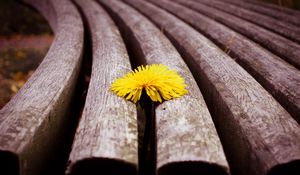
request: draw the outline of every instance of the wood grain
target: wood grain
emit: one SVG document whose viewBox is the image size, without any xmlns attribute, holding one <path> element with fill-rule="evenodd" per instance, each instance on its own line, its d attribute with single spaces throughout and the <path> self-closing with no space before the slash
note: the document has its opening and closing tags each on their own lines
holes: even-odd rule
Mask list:
<svg viewBox="0 0 300 175">
<path fill-rule="evenodd" d="M 131 44 L 140 46 L 135 48 L 135 52 L 140 52 L 147 64 L 163 64 L 176 71 L 184 77 L 189 94 L 180 98 L 164 102 L 158 105 L 155 111 L 157 135 L 157 162 L 158 174 L 169 174 L 174 173 L 177 168 L 184 174 L 198 174 L 205 171 L 217 174 L 226 174 L 230 171 L 219 139 L 212 120 L 201 93 L 193 77 L 188 68 L 176 50 L 169 41 L 158 28 L 153 25 L 150 21 L 135 10 L 128 6 L 118 1 L 101 0 L 101 2 L 111 9 L 113 16 L 117 15 L 124 25 L 119 27 L 124 29 L 133 34 Z M 173 166 L 175 164 L 181 168 Z"/>
<path fill-rule="evenodd" d="M 272 52 L 278 55 L 293 65 L 300 70 L 300 45 L 297 44 L 281 36 L 267 30 L 254 24 L 241 19 L 232 15 L 228 14 L 216 9 L 194 1 L 195 0 L 187 0 L 189 1 L 181 0 L 175 0 L 175 1 L 184 5 L 199 12 L 204 15 L 213 19 L 225 25 L 242 34 L 246 36 L 252 40 L 260 44 L 264 47 L 268 49 Z"/>
<path fill-rule="evenodd" d="M 290 114 L 300 123 L 300 71 L 287 63 L 275 55 L 266 50 L 240 34 L 217 22 L 181 5 L 167 1 L 152 1 L 161 7 L 167 10 L 185 21 L 191 25 L 196 29 L 208 37 L 223 49 L 228 54 L 248 71 L 259 82 L 279 101 L 281 105 L 285 107 Z M 179 11 L 182 13 L 175 13 Z"/>
<path fill-rule="evenodd" d="M 202 0 L 198 2 L 200 2 L 209 6 L 228 13 L 253 23 L 263 27 L 269 30 L 277 33 L 295 42 L 300 43 L 300 28 L 298 27 L 283 21 L 277 20 L 271 17 L 255 12 L 245 9 L 242 8 L 233 4 L 224 2 L 217 0 Z"/>
<path fill-rule="evenodd" d="M 297 26 L 300 26 L 300 12 L 293 10 L 281 7 L 266 3 L 260 2 L 247 1 L 233 0 L 222 0 L 239 6 L 242 8 L 257 12 L 262 14 L 267 15 L 276 19 L 283 21 L 285 21 Z"/>
<path fill-rule="evenodd" d="M 70 158 L 71 164 L 67 173 L 74 174 L 86 174 L 90 173 L 113 174 L 137 174 L 138 153 L 137 140 L 138 136 L 137 131 L 137 114 L 135 104 L 115 95 L 110 89 L 110 85 L 118 78 L 124 75 L 131 70 L 129 59 L 126 49 L 117 27 L 100 5 L 94 1 L 75 0 L 83 11 L 87 20 L 91 34 L 93 53 L 92 73 L 84 109 L 76 134 Z"/>
<path fill-rule="evenodd" d="M 140 11 L 160 27 L 171 40 L 188 64 L 200 86 L 206 101 L 211 112 L 231 167 L 231 171 L 235 174 L 242 174 L 261 175 L 269 173 L 276 166 L 284 165 L 289 169 L 289 164 L 294 166 L 299 164 L 300 154 L 300 127 L 291 117 L 267 91 L 262 88 L 258 82 L 221 50 L 209 40 L 192 28 L 168 13 L 147 2 L 143 1 L 125 0 Z"/>
<path fill-rule="evenodd" d="M 16 156 L 16 160 L 17 165 L 11 165 L 7 162 L 1 166 L 8 167 L 13 166 L 18 167 L 20 174 L 24 175 L 31 174 L 41 174 L 41 169 L 48 163 L 50 156 L 55 155 L 59 144 L 64 135 L 69 119 L 66 113 L 68 111 L 70 102 L 78 75 L 81 63 L 81 57 L 83 46 L 83 25 L 79 14 L 73 5 L 69 1 L 51 0 L 53 1 L 28 0 L 27 2 L 38 8 L 42 7 L 46 4 L 51 4 L 48 9 L 45 8 L 37 9 L 49 14 L 45 17 L 56 27 L 55 32 L 55 38 L 47 54 L 41 64 L 23 87 L 12 99 L 8 104 L 1 109 L 0 114 L 0 147 L 1 153 L 8 152 Z M 59 17 L 56 19 L 52 18 L 55 16 Z"/>
</svg>

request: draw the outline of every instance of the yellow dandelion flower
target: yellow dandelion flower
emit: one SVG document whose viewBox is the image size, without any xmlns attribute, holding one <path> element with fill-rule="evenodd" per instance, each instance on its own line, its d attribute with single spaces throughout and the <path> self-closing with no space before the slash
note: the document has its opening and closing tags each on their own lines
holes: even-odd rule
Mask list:
<svg viewBox="0 0 300 175">
<path fill-rule="evenodd" d="M 157 102 L 157 101 L 162 102 L 162 99 L 167 100 L 185 95 L 188 91 L 185 89 L 186 83 L 185 85 L 184 80 L 176 71 L 168 69 L 168 67 L 164 65 L 160 64 L 152 64 L 154 65 L 139 66 L 135 70 L 116 80 L 111 86 L 111 90 L 119 96 L 123 97 L 136 103 L 140 98 L 143 90 L 145 90 L 146 94 L 150 97 L 152 101 Z"/>
</svg>

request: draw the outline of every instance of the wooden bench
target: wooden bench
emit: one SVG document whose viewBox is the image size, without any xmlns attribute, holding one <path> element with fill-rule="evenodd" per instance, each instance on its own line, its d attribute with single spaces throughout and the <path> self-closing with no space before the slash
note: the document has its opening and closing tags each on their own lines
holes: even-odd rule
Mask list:
<svg viewBox="0 0 300 175">
<path fill-rule="evenodd" d="M 299 164 L 300 152 L 300 127 L 269 93 L 260 86 L 258 82 L 221 50 L 210 41 L 192 28 L 166 12 L 147 2 L 131 0 L 125 0 L 138 9 L 161 28 L 180 52 L 192 71 L 202 91 L 215 123 L 223 145 L 228 160 L 231 165 L 231 171 L 235 174 L 259 174 L 276 173 L 274 169 L 286 169 L 281 171 L 297 170 L 295 164 Z M 171 6 L 171 1 L 158 1 L 150 0 L 160 6 L 165 3 Z M 197 7 L 195 3 L 193 7 Z"/>
<path fill-rule="evenodd" d="M 0 112 L 0 164 L 5 165 L 4 174 L 49 174 L 43 166 L 51 167 L 51 163 L 59 160 L 60 150 L 64 149 L 69 157 L 68 165 L 56 172 L 73 175 L 84 174 L 107 174 L 172 175 L 176 174 L 257 175 L 270 175 L 299 174 L 300 158 L 300 96 L 299 45 L 297 40 L 299 27 L 295 24 L 297 20 L 273 20 L 275 8 L 281 16 L 295 15 L 293 11 L 266 5 L 253 1 L 241 5 L 238 0 L 229 1 L 225 0 L 151 0 L 147 1 L 133 0 L 114 1 L 108 0 L 76 0 L 72 1 L 46 0 L 26 0 L 45 16 L 55 33 L 55 39 L 43 62 L 21 90 Z M 188 94 L 180 98 L 155 104 L 143 100 L 136 105 L 114 94 L 109 88 L 112 82 L 138 66 L 146 64 L 163 64 L 177 71 L 184 79 L 187 85 Z M 82 54 L 84 59 L 92 59 L 92 63 L 83 69 L 91 69 L 90 79 L 86 99 L 74 98 L 74 89 L 82 83 L 78 79 Z M 76 111 L 80 117 L 76 133 L 71 132 L 73 116 L 68 113 L 76 108 L 71 106 L 73 100 L 83 100 L 82 113 Z M 62 146 L 64 139 L 73 139 L 73 146 Z M 227 3 L 230 10 L 238 10 L 238 15 L 220 8 Z M 252 6 L 270 11 L 266 15 L 249 7 Z M 280 26 L 287 24 L 285 29 L 270 29 L 273 24 Z M 83 41 L 83 27 L 86 33 Z M 73 134 L 67 136 L 66 131 Z"/>
<path fill-rule="evenodd" d="M 10 102 L 0 110 L 0 162 L 1 166 L 0 173 L 12 175 L 17 174 L 44 174 L 45 167 L 53 168 L 57 161 L 53 161 L 52 165 L 48 164 L 59 152 L 62 147 L 62 142 L 65 138 L 66 128 L 68 128 L 71 119 L 67 114 L 71 107 L 71 101 L 78 77 L 81 64 L 81 57 L 83 49 L 83 25 L 79 14 L 75 8 L 69 1 L 51 0 L 30 0 L 26 1 L 40 11 L 46 17 L 55 33 L 55 38 L 47 54 L 42 62 L 28 81 Z"/>
<path fill-rule="evenodd" d="M 161 3 L 160 1 L 161 6 L 172 13 L 173 13 L 191 25 L 196 29 L 222 48 L 222 49 L 240 64 L 245 69 L 279 101 L 300 124 L 300 88 L 298 88 L 300 84 L 300 74 L 299 70 L 292 66 L 282 59 L 269 51 L 259 46 L 249 39 L 229 28 L 203 15 L 178 4 L 170 3 Z M 181 13 L 176 13 L 176 11 L 181 11 Z M 195 6 L 198 4 L 190 4 Z"/>
<path fill-rule="evenodd" d="M 188 85 L 189 94 L 181 98 L 163 103 L 156 108 L 154 112 L 155 120 L 157 144 L 157 153 L 157 166 L 159 174 L 171 174 L 177 171 L 175 167 L 180 166 L 185 167 L 182 173 L 196 173 L 205 172 L 217 174 L 226 174 L 230 171 L 219 139 L 212 120 L 203 98 L 192 75 L 176 50 L 160 31 L 160 30 L 135 10 L 119 1 L 109 1 L 102 0 L 101 2 L 108 10 L 116 22 L 120 29 L 127 45 L 131 50 L 131 60 L 136 64 L 163 64 L 177 71 L 184 76 L 185 80 Z M 135 135 L 137 130 L 133 127 L 129 130 L 123 125 L 126 119 L 123 112 L 115 116 L 111 114 L 110 108 L 120 112 L 125 100 L 119 99 L 109 91 L 109 86 L 116 77 L 107 75 L 106 82 L 96 81 L 91 81 L 89 92 L 93 98 L 89 98 L 89 93 L 87 98 L 86 108 L 93 110 L 96 109 L 102 113 L 93 113 L 89 112 L 87 117 L 88 109 L 84 111 L 76 136 L 71 158 L 74 167 L 71 166 L 70 174 L 76 174 L 79 170 L 83 174 L 93 169 L 97 172 L 104 172 L 108 174 L 117 171 L 124 174 L 133 174 L 134 171 L 130 172 L 121 169 L 106 165 L 111 169 L 101 168 L 94 164 L 84 164 L 84 161 L 90 161 L 95 158 L 102 159 L 123 155 L 112 155 L 108 152 L 117 145 L 120 149 L 126 151 L 137 147 L 133 142 L 127 149 L 122 143 L 122 135 L 114 135 L 117 133 L 133 130 Z M 102 10 L 93 3 L 88 8 L 82 0 L 80 4 L 86 14 L 92 30 L 92 37 L 94 40 L 94 51 L 93 58 L 104 60 L 100 62 L 95 61 L 93 68 L 96 72 L 92 75 L 91 80 L 98 74 L 104 75 L 97 66 L 109 71 L 111 67 L 118 70 L 118 66 L 124 65 L 123 60 L 116 61 L 116 67 L 111 60 L 117 57 L 124 60 L 124 52 L 116 57 L 115 52 L 121 50 L 120 48 L 113 49 L 113 47 L 121 45 L 110 39 L 113 38 L 106 29 L 111 25 L 98 19 L 89 15 L 96 14 L 102 17 L 106 16 Z M 102 92 L 106 97 L 100 95 L 96 96 L 94 90 L 98 91 L 96 87 L 103 87 L 106 92 Z M 155 171 L 156 164 L 154 168 L 144 169 L 141 165 L 139 168 L 140 174 L 147 174 L 149 170 Z M 136 122 L 136 118 L 143 120 L 142 116 L 138 116 L 133 112 L 128 112 L 133 119 L 128 121 Z M 142 159 L 147 156 L 146 153 L 140 152 L 140 158 L 139 165 L 143 164 Z M 107 103 L 112 104 L 112 107 L 104 105 L 103 99 L 107 99 Z M 104 55 L 112 55 L 107 58 L 100 57 L 97 53 Z M 101 36 L 94 35 L 100 31 L 104 32 Z M 126 158 L 118 158 L 124 162 L 129 162 Z M 109 102 L 109 98 L 116 98 L 113 103 Z M 136 156 L 133 162 L 137 170 Z M 90 104 L 90 99 L 93 103 L 92 107 L 87 106 Z M 95 25 L 103 28 L 95 29 Z M 192 168 L 188 162 L 193 162 Z M 82 157 L 82 153 L 86 153 L 85 157 Z M 146 117 L 151 117 L 151 115 L 146 114 Z M 136 126 L 133 122 L 130 126 Z M 125 131 L 119 131 L 122 127 Z M 106 145 L 110 148 L 104 147 L 101 145 Z M 135 150 L 126 153 L 134 153 Z M 115 121 L 110 124 L 109 120 Z M 122 124 L 118 127 L 116 123 Z M 104 48 L 110 48 L 108 51 Z M 100 136 L 94 133 L 100 133 Z M 98 102 L 94 98 L 99 99 Z M 93 145 L 89 147 L 89 143 Z M 102 68 L 106 66 L 109 68 Z"/>
<path fill-rule="evenodd" d="M 190 8 L 195 10 L 206 16 L 210 17 L 219 22 L 246 36 L 252 40 L 260 44 L 287 61 L 293 65 L 300 70 L 300 45 L 295 43 L 280 35 L 278 35 L 263 28 L 247 21 L 241 19 L 237 17 L 214 8 L 212 8 L 202 3 L 194 0 L 187 0 L 189 1 L 180 0 L 179 2 L 189 7 Z"/>
</svg>

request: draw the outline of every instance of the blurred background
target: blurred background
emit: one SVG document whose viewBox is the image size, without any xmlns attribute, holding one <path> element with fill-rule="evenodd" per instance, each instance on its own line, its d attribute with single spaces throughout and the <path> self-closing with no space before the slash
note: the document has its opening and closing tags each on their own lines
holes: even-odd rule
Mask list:
<svg viewBox="0 0 300 175">
<path fill-rule="evenodd" d="M 8 102 L 15 93 L 19 90 L 41 62 L 52 42 L 53 38 L 53 34 L 48 24 L 40 14 L 32 8 L 18 1 L 12 0 L 0 0 L 0 19 L 1 23 L 0 30 L 0 109 Z"/>
<path fill-rule="evenodd" d="M 0 0 L 0 19 L 1 23 L 0 30 L 0 110 L 23 85 L 40 63 L 47 52 L 53 40 L 53 34 L 48 24 L 42 16 L 35 10 L 20 1 L 12 0 Z M 300 0 L 259 0 L 298 10 L 300 9 Z"/>
</svg>

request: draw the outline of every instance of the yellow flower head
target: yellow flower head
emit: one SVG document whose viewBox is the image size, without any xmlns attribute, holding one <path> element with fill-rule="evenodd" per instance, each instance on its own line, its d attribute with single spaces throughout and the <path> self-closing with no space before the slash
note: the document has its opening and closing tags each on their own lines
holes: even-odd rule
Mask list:
<svg viewBox="0 0 300 175">
<path fill-rule="evenodd" d="M 168 69 L 168 67 L 161 64 L 154 64 L 152 65 L 140 66 L 133 71 L 118 79 L 112 84 L 111 89 L 114 92 L 119 96 L 123 97 L 136 103 L 140 99 L 143 89 L 145 90 L 147 94 L 151 99 L 152 101 L 157 102 L 157 101 L 162 102 L 162 98 L 165 100 L 169 100 L 187 94 L 188 91 L 185 89 L 186 83 L 185 85 L 184 80 L 176 71 Z"/>
</svg>

